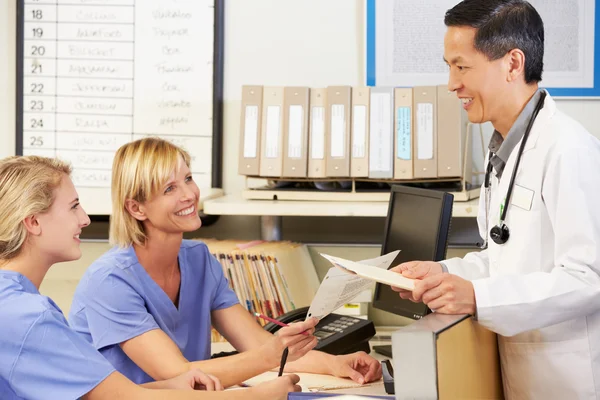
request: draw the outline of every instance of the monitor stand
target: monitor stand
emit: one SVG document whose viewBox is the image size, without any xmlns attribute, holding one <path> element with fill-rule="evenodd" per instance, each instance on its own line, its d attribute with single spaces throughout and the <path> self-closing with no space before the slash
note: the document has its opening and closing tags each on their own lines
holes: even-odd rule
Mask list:
<svg viewBox="0 0 600 400">
<path fill-rule="evenodd" d="M 374 347 L 373 345 L 373 350 L 378 353 L 388 357 L 392 358 L 392 346 L 390 345 L 375 345 Z"/>
</svg>

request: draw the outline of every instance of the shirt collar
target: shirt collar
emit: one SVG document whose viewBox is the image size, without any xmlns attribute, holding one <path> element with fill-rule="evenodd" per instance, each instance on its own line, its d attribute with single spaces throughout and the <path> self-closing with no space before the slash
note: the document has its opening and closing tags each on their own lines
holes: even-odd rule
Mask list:
<svg viewBox="0 0 600 400">
<path fill-rule="evenodd" d="M 523 137 L 528 124 L 532 117 L 537 104 L 541 96 L 542 89 L 538 89 L 525 106 L 511 127 L 504 140 L 502 136 L 497 130 L 494 130 L 488 148 L 493 155 L 494 159 L 493 165 L 498 175 L 500 176 L 511 153 Z"/>
<path fill-rule="evenodd" d="M 20 284 L 23 288 L 25 292 L 35 294 L 39 294 L 39 290 L 35 286 L 29 279 L 22 274 L 16 271 L 8 270 L 0 270 L 0 277 L 5 277 L 14 281 Z"/>
</svg>

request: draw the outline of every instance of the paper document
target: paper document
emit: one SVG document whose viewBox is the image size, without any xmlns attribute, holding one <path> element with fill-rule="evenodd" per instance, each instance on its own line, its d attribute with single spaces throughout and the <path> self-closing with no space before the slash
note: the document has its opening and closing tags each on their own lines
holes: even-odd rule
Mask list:
<svg viewBox="0 0 600 400">
<path fill-rule="evenodd" d="M 358 262 L 354 262 L 320 253 L 322 256 L 334 264 L 341 267 L 331 267 L 320 285 L 307 313 L 307 319 L 314 316 L 320 320 L 356 297 L 359 293 L 372 285 L 375 279 L 371 276 L 378 276 L 382 273 L 397 275 L 393 285 L 405 288 L 409 286 L 412 291 L 412 280 L 402 277 L 401 275 L 387 270 L 400 251 L 395 251 L 373 259 L 362 260 Z M 352 265 L 355 270 L 357 264 L 362 275 L 361 276 L 353 269 L 347 268 Z M 347 273 L 346 269 L 356 273 L 356 274 Z M 365 269 L 372 272 L 369 274 L 364 272 Z"/>
</svg>

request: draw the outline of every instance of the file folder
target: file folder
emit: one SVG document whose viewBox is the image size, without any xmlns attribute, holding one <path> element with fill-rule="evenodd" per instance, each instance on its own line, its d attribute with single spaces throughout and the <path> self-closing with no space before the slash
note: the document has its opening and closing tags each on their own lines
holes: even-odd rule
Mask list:
<svg viewBox="0 0 600 400">
<path fill-rule="evenodd" d="M 307 155 L 308 145 L 308 123 L 310 92 L 309 87 L 286 87 L 284 90 L 284 130 L 283 153 L 283 177 L 307 177 L 308 159 Z"/>
<path fill-rule="evenodd" d="M 413 152 L 414 160 L 414 178 L 437 178 L 437 86 L 418 86 L 414 87 L 413 98 L 414 140 Z"/>
<path fill-rule="evenodd" d="M 438 106 L 438 127 L 437 131 L 438 137 L 437 141 L 438 143 L 437 153 L 438 163 L 438 177 L 463 177 L 463 156 L 465 148 L 466 138 L 466 132 L 468 121 L 466 111 L 463 109 L 461 101 L 454 92 L 449 92 L 446 85 L 440 85 L 437 92 Z"/>
<path fill-rule="evenodd" d="M 283 131 L 284 87 L 264 87 L 263 92 L 263 103 L 261 129 L 260 175 L 266 177 L 281 177 L 283 170 L 283 152 L 282 148 L 283 142 Z"/>
<path fill-rule="evenodd" d="M 352 89 L 352 108 L 351 143 L 352 147 L 351 156 L 351 177 L 368 177 L 369 173 L 369 128 L 370 106 L 370 87 L 357 87 Z"/>
<path fill-rule="evenodd" d="M 413 179 L 413 137 L 414 133 L 413 114 L 413 88 L 395 88 L 394 103 L 395 101 L 394 114 L 394 179 Z"/>
<path fill-rule="evenodd" d="M 321 178 L 326 177 L 326 163 L 325 154 L 326 140 L 325 117 L 327 102 L 327 88 L 311 88 L 310 93 L 309 134 L 309 149 L 308 172 L 308 177 L 315 178 Z"/>
<path fill-rule="evenodd" d="M 393 162 L 394 142 L 393 128 L 394 110 L 394 88 L 390 87 L 373 87 L 371 90 L 370 119 L 369 162 L 369 178 L 388 179 L 393 178 L 394 168 Z"/>
<path fill-rule="evenodd" d="M 351 86 L 329 86 L 327 90 L 326 129 L 326 177 L 350 177 L 350 133 L 351 111 Z"/>
<path fill-rule="evenodd" d="M 242 88 L 241 111 L 240 134 L 240 142 L 238 166 L 238 171 L 240 175 L 258 176 L 260 171 L 260 138 L 261 124 L 262 106 L 263 86 L 256 86 L 244 85 Z"/>
</svg>

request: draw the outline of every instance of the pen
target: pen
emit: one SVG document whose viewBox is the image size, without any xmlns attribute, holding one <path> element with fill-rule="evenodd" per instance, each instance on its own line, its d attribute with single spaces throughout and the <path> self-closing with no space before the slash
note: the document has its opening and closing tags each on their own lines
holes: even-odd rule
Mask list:
<svg viewBox="0 0 600 400">
<path fill-rule="evenodd" d="M 283 373 L 284 369 L 287 359 L 289 351 L 288 347 L 286 347 L 283 352 L 280 364 L 280 368 L 278 373 L 278 377 L 281 377 Z"/>
<path fill-rule="evenodd" d="M 259 318 L 263 319 L 267 321 L 275 324 L 282 327 L 288 327 L 289 325 L 259 313 L 255 312 L 254 311 L 253 315 Z M 306 332 L 303 332 L 301 333 L 307 336 L 310 335 Z M 287 358 L 287 353 L 286 356 Z"/>
</svg>

